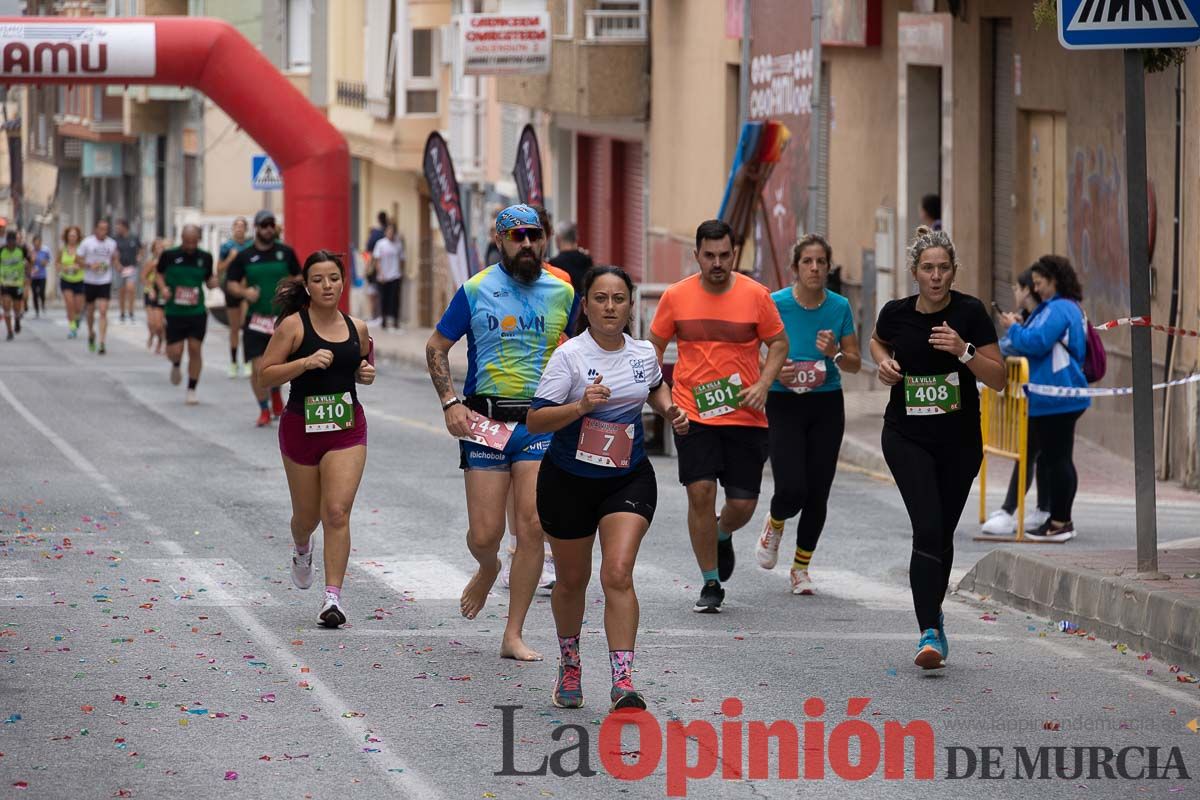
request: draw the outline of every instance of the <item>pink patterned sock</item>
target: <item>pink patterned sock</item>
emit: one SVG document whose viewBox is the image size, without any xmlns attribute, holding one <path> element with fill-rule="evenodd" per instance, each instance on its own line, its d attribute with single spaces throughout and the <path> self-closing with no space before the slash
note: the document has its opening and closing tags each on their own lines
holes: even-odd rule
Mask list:
<svg viewBox="0 0 1200 800">
<path fill-rule="evenodd" d="M 579 643 L 580 637 L 577 633 L 576 635 L 567 637 L 559 636 L 558 639 L 560 647 L 561 659 L 564 664 L 572 664 L 578 666 L 580 662 Z"/>
<path fill-rule="evenodd" d="M 311 540 L 302 547 L 299 545 L 295 545 L 295 552 L 299 555 L 304 555 L 310 552 L 312 548 Z"/>
<path fill-rule="evenodd" d="M 612 674 L 612 683 L 614 687 L 631 690 L 633 689 L 631 677 L 634 654 L 634 650 L 610 650 L 610 663 Z"/>
<path fill-rule="evenodd" d="M 341 587 L 330 585 L 325 585 L 325 593 L 328 595 L 332 595 L 336 598 L 340 599 L 340 595 Z"/>
</svg>

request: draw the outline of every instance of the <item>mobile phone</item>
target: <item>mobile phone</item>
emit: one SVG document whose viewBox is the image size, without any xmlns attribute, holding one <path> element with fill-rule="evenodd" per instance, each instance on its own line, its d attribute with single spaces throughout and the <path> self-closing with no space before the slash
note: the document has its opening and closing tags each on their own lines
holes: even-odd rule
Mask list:
<svg viewBox="0 0 1200 800">
<path fill-rule="evenodd" d="M 994 299 L 991 304 L 992 307 L 996 313 L 1001 315 L 1005 313 L 1003 309 L 999 305 Z"/>
</svg>

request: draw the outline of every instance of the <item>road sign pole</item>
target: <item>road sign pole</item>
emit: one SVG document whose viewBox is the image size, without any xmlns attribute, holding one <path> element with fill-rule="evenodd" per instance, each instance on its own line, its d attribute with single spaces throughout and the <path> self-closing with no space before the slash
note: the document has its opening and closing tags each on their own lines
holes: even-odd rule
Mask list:
<svg viewBox="0 0 1200 800">
<path fill-rule="evenodd" d="M 1148 226 L 1145 117 L 1145 83 L 1142 50 L 1126 49 L 1124 55 L 1127 196 L 1131 316 L 1149 316 L 1151 312 L 1148 255 Z M 1157 552 L 1152 357 L 1151 330 L 1147 327 L 1132 326 L 1131 331 L 1131 346 L 1133 389 L 1135 485 L 1137 537 L 1137 567 L 1140 577 L 1153 577 L 1158 571 Z"/>
</svg>

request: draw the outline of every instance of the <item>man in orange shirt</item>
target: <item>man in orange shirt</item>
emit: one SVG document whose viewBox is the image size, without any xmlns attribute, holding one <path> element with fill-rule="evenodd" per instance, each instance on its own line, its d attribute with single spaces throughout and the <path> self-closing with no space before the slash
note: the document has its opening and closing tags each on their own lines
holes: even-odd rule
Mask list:
<svg viewBox="0 0 1200 800">
<path fill-rule="evenodd" d="M 680 481 L 687 487 L 689 534 L 705 583 L 693 610 L 700 613 L 719 613 L 725 595 L 720 583 L 729 579 L 735 564 L 732 534 L 747 524 L 755 510 L 768 450 L 767 420 L 764 409 L 768 391 L 787 357 L 788 343 L 780 315 L 766 288 L 748 276 L 733 271 L 734 253 L 731 228 L 721 220 L 709 220 L 697 227 L 695 255 L 700 272 L 671 285 L 661 297 L 648 335 L 661 361 L 667 344 L 675 337 L 679 354 L 674 370 L 673 402 L 686 412 L 691 426 L 687 436 L 676 436 Z M 725 505 L 716 516 L 717 481 L 725 489 Z M 762 343 L 768 346 L 766 361 L 760 370 L 759 356 Z"/>
</svg>

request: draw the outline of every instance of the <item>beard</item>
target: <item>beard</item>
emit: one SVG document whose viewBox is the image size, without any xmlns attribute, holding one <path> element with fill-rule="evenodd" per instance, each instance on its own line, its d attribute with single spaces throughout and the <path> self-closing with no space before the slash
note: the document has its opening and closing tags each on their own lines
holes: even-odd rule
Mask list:
<svg viewBox="0 0 1200 800">
<path fill-rule="evenodd" d="M 537 253 L 531 249 L 523 249 L 514 256 L 510 256 L 502 250 L 501 254 L 501 263 L 514 278 L 523 283 L 531 284 L 541 275 L 541 261 Z"/>
</svg>

